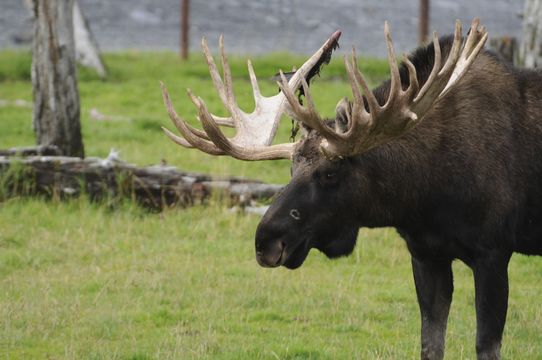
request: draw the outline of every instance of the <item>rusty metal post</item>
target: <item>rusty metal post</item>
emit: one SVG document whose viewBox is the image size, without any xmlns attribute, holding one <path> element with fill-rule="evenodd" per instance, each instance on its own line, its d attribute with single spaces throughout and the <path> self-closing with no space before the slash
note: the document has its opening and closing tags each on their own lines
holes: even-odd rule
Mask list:
<svg viewBox="0 0 542 360">
<path fill-rule="evenodd" d="M 180 42 L 181 57 L 184 61 L 188 58 L 189 48 L 189 0 L 181 0 L 181 31 Z"/>
<path fill-rule="evenodd" d="M 418 39 L 419 45 L 424 44 L 427 40 L 428 36 L 429 20 L 429 0 L 420 0 L 419 15 L 419 34 Z"/>
</svg>

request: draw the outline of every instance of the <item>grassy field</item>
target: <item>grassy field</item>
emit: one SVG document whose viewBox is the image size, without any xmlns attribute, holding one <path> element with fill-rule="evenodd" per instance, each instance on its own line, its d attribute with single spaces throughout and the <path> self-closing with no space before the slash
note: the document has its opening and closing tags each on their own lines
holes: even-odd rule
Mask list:
<svg viewBox="0 0 542 360">
<path fill-rule="evenodd" d="M 28 198 L 12 198 L 0 204 L 0 359 L 353 359 L 411 359 L 419 357 L 419 318 L 407 249 L 393 229 L 361 230 L 358 244 L 352 256 L 331 262 L 314 250 L 303 267 L 295 271 L 259 268 L 254 258 L 253 237 L 259 217 L 235 213 L 218 203 L 151 214 L 128 202 L 115 210 L 91 203 L 85 197 L 62 203 Z M 143 165 L 166 161 L 187 170 L 239 175 L 280 183 L 288 181 L 290 167 L 287 161 L 246 163 L 225 158 L 213 158 L 194 151 L 183 150 L 167 140 L 158 127 L 170 124 L 161 102 L 158 80 L 167 83 L 179 112 L 192 121 L 195 113 L 183 92 L 187 86 L 203 97 L 214 112 L 222 112 L 200 56 L 195 56 L 187 63 L 180 63 L 174 54 L 125 53 L 105 56 L 112 76 L 103 82 L 90 72 L 80 68 L 83 131 L 87 156 L 106 156 L 111 148 L 119 149 L 124 160 Z M 515 255 L 510 266 L 511 298 L 503 351 L 506 359 L 542 359 L 541 259 Z M 9 100 L 11 105 L 0 107 L 0 148 L 33 144 L 30 108 L 14 106 L 12 99 L 31 100 L 28 54 L 4 52 L 0 54 L 0 100 Z M 462 263 L 454 263 L 455 291 L 447 338 L 447 359 L 474 359 L 475 318 L 472 274 Z M 344 81 L 341 60 L 329 65 L 312 91 L 322 113 L 332 116 L 337 99 L 350 93 Z M 280 67 L 288 69 L 302 59 L 281 53 L 254 60 L 264 93 L 272 94 L 277 87 L 267 79 Z M 242 59 L 232 58 L 238 101 L 247 109 L 251 107 L 247 71 Z M 386 76 L 386 68 L 381 61 L 369 60 L 361 62 L 374 83 Z M 124 117 L 114 121 L 98 122 L 88 116 L 93 107 L 104 114 Z M 287 120 L 279 131 L 279 141 L 288 141 L 289 125 Z"/>
</svg>

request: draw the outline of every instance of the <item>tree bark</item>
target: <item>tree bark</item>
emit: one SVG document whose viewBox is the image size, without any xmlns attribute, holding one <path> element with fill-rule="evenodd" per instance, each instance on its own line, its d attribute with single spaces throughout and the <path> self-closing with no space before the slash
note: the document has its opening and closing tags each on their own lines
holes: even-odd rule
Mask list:
<svg viewBox="0 0 542 360">
<path fill-rule="evenodd" d="M 107 71 L 99 51 L 97 42 L 94 36 L 77 0 L 75 0 L 73 8 L 74 32 L 75 41 L 76 59 L 78 63 L 86 67 L 93 68 L 102 79 L 105 79 L 107 75 Z"/>
<path fill-rule="evenodd" d="M 537 67 L 542 67 L 542 0 L 526 0 L 525 4 L 523 26 L 523 39 L 520 54 L 521 62 L 523 66 L 532 68 Z"/>
<path fill-rule="evenodd" d="M 81 9 L 79 2 L 75 0 L 73 7 L 74 34 L 76 59 L 79 64 L 85 67 L 89 67 L 95 70 L 99 76 L 104 80 L 107 76 L 107 69 L 100 52 L 98 44 L 89 24 Z M 34 19 L 33 0 L 23 0 L 23 4 L 28 11 L 31 18 Z"/>
<path fill-rule="evenodd" d="M 83 157 L 84 153 L 80 124 L 80 109 L 76 73 L 74 36 L 73 35 L 73 8 L 74 0 L 33 0 L 34 12 L 34 32 L 32 74 L 33 92 L 34 100 L 33 125 L 38 145 L 56 145 L 64 155 Z"/>
</svg>

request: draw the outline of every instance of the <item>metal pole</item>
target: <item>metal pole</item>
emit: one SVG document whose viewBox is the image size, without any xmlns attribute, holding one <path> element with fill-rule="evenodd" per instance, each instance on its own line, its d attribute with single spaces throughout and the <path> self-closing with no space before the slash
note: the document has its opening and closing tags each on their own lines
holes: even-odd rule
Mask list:
<svg viewBox="0 0 542 360">
<path fill-rule="evenodd" d="M 189 0 L 181 0 L 181 39 L 180 43 L 181 57 L 184 60 L 188 58 L 189 46 Z"/>
<path fill-rule="evenodd" d="M 429 18 L 429 0 L 420 0 L 419 15 L 419 34 L 418 39 L 419 45 L 424 44 L 427 40 L 428 36 Z"/>
</svg>

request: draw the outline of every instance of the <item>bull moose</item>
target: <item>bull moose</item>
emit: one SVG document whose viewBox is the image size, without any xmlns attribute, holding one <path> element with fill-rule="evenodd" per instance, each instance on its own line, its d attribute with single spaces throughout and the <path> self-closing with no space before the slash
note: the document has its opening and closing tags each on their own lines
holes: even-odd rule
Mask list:
<svg viewBox="0 0 542 360">
<path fill-rule="evenodd" d="M 358 67 L 355 50 L 350 59 L 345 56 L 345 66 L 352 91 L 352 100 L 342 99 L 337 106 L 335 119 L 322 119 L 314 107 L 308 84 L 338 45 L 339 30 L 288 79 L 281 72 L 278 95 L 262 97 L 250 60 L 248 66 L 255 102 L 255 111 L 246 114 L 237 106 L 222 37 L 220 43 L 223 78 L 219 72 L 204 38 L 202 46 L 214 85 L 230 117 L 219 117 L 210 113 L 203 101 L 188 90 L 189 97 L 196 107 L 203 131 L 191 126 L 176 114 L 166 88 L 162 85 L 164 102 L 171 119 L 182 136 L 178 136 L 166 129 L 165 133 L 177 144 L 213 155 L 227 155 L 243 160 L 291 159 L 292 163 L 292 180 L 275 199 L 258 225 L 255 240 L 256 259 L 261 266 L 296 268 L 302 265 L 312 247 L 332 258 L 348 255 L 353 251 L 360 227 L 394 227 L 405 241 L 410 252 L 416 291 L 421 314 L 421 358 L 426 359 L 443 359 L 446 326 L 453 290 L 452 261 L 459 258 L 473 270 L 477 326 L 476 347 L 478 359 L 498 359 L 507 310 L 508 294 L 507 266 L 513 252 L 542 256 L 542 73 L 531 70 L 520 70 L 482 49 L 488 34 L 475 18 L 466 37 L 462 37 L 461 24 L 457 20 L 454 34 L 439 39 L 435 33 L 431 44 L 417 49 L 398 66 L 387 22 L 384 29 L 391 79 L 371 91 Z M 282 113 L 286 113 L 302 125 L 304 133 L 299 141 L 271 145 Z M 221 130 L 221 126 L 235 127 L 236 134 L 228 139 Z"/>
</svg>

